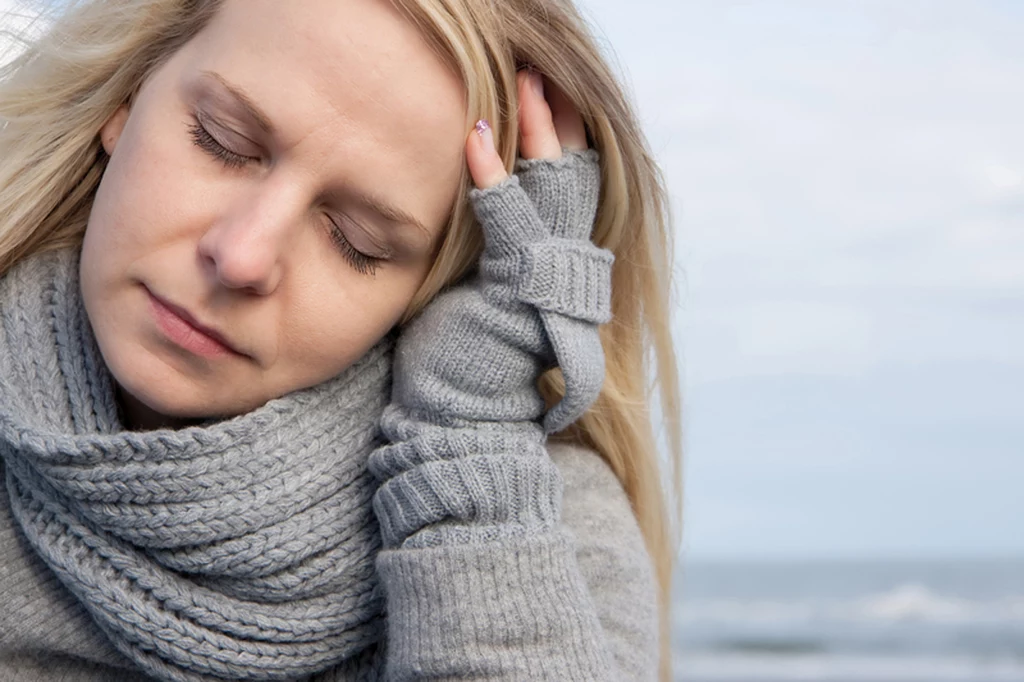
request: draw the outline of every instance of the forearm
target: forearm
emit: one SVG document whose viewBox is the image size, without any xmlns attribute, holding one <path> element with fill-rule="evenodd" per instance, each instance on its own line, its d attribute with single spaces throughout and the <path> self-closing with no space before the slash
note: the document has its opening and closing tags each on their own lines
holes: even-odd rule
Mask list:
<svg viewBox="0 0 1024 682">
<path fill-rule="evenodd" d="M 431 547 L 383 551 L 378 561 L 378 570 L 387 592 L 388 626 L 388 679 L 613 680 L 629 679 L 611 671 L 608 647 L 591 595 L 579 570 L 571 541 L 561 532 L 551 532 L 529 537 L 510 537 L 491 542 L 452 543 Z"/>
<path fill-rule="evenodd" d="M 371 467 L 382 483 L 374 502 L 386 546 L 440 544 L 448 534 L 485 541 L 503 535 L 552 530 L 557 520 L 561 492 L 556 470 L 545 451 L 546 432 L 560 431 L 581 416 L 597 396 L 604 376 L 604 357 L 597 326 L 610 318 L 611 254 L 588 241 L 596 207 L 599 179 L 596 153 L 586 151 L 543 163 L 520 163 L 523 173 L 488 191 L 474 193 L 474 208 L 484 228 L 486 243 L 478 276 L 438 297 L 403 332 L 396 347 L 392 400 L 382 420 L 383 433 L 392 443 L 372 454 Z M 543 369 L 560 365 L 567 386 L 562 401 L 548 412 L 535 384 Z"/>
<path fill-rule="evenodd" d="M 486 542 L 500 537 L 548 532 L 557 524 L 562 482 L 545 449 L 546 436 L 538 420 L 545 406 L 537 391 L 520 377 L 538 375 L 545 346 L 543 331 L 528 309 L 511 314 L 488 303 L 475 283 L 448 292 L 433 302 L 429 316 L 416 322 L 396 351 L 392 401 L 382 417 L 382 432 L 392 442 L 372 454 L 371 466 L 382 483 L 373 501 L 386 548 L 434 546 L 448 542 Z M 466 357 L 494 358 L 495 367 L 466 366 Z M 448 339 L 444 353 L 429 346 L 434 339 Z M 465 339 L 476 346 L 473 350 L 461 347 Z"/>
<path fill-rule="evenodd" d="M 403 335 L 396 353 L 392 402 L 381 424 L 390 443 L 373 454 L 371 465 L 382 482 L 374 503 L 386 545 L 377 562 L 388 600 L 388 673 L 394 679 L 429 677 L 457 679 L 625 679 L 613 669 L 609 645 L 590 588 L 578 565 L 575 544 L 560 523 L 562 480 L 546 449 L 546 430 L 556 431 L 582 414 L 600 387 L 604 364 L 596 324 L 607 319 L 611 256 L 588 242 L 592 214 L 564 217 L 546 230 L 535 216 L 522 216 L 522 190 L 515 179 L 498 191 L 478 195 L 475 207 L 485 226 L 494 217 L 478 277 L 435 300 Z M 565 401 L 548 414 L 535 385 L 540 372 L 558 363 L 569 387 Z M 593 186 L 597 166 L 593 157 L 578 155 L 555 167 L 548 192 L 564 193 L 586 162 L 583 177 Z"/>
</svg>

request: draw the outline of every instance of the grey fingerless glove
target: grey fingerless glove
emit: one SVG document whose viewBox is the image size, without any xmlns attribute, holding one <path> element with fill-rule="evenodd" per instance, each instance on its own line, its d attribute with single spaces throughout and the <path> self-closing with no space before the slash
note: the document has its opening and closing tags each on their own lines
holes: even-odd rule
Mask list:
<svg viewBox="0 0 1024 682">
<path fill-rule="evenodd" d="M 478 542 L 551 529 L 560 517 L 561 481 L 545 450 L 545 435 L 567 427 L 584 413 L 598 395 L 604 378 L 604 357 L 597 325 L 610 319 L 611 253 L 592 244 L 589 239 L 597 209 L 600 181 L 597 152 L 567 152 L 560 160 L 520 160 L 514 176 L 495 188 L 471 191 L 471 201 L 485 234 L 485 246 L 477 276 L 441 294 L 403 330 L 396 347 L 391 403 L 382 417 L 382 430 L 391 443 L 374 451 L 369 467 L 382 483 L 373 501 L 386 547 L 435 545 L 451 542 Z M 558 364 L 567 384 L 564 398 L 546 414 L 535 384 L 541 372 Z"/>
</svg>

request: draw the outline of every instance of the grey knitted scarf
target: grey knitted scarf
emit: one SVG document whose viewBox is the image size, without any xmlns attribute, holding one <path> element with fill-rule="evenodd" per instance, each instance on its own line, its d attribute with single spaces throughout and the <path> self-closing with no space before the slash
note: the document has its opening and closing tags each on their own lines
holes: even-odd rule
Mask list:
<svg viewBox="0 0 1024 682">
<path fill-rule="evenodd" d="M 16 267 L 0 283 L 0 443 L 13 512 L 30 543 L 121 652 L 149 674 L 166 680 L 251 679 L 293 679 L 325 669 L 362 651 L 382 636 L 381 598 L 372 566 L 381 541 L 370 501 L 377 486 L 365 463 L 378 443 L 378 420 L 389 394 L 391 341 L 386 339 L 338 378 L 274 401 L 239 418 L 175 431 L 128 432 L 120 425 L 113 384 L 93 339 L 78 290 L 77 250 L 37 255 Z"/>
</svg>

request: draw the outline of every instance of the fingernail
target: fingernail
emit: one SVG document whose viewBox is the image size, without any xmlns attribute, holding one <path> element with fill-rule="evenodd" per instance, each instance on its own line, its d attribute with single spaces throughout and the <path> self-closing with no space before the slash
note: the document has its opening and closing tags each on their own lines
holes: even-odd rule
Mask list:
<svg viewBox="0 0 1024 682">
<path fill-rule="evenodd" d="M 475 125 L 475 129 L 477 133 L 483 140 L 487 147 L 493 150 L 494 148 L 493 132 L 489 123 L 486 119 L 480 119 Z"/>
</svg>

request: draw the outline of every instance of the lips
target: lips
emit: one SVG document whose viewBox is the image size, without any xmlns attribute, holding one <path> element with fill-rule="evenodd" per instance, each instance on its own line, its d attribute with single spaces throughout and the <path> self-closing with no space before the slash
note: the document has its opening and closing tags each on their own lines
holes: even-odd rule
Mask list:
<svg viewBox="0 0 1024 682">
<path fill-rule="evenodd" d="M 177 345 L 197 355 L 208 358 L 220 357 L 228 355 L 241 356 L 246 355 L 236 347 L 219 331 L 201 323 L 188 311 L 155 294 L 147 288 L 152 311 L 160 328 L 169 339 Z"/>
</svg>

